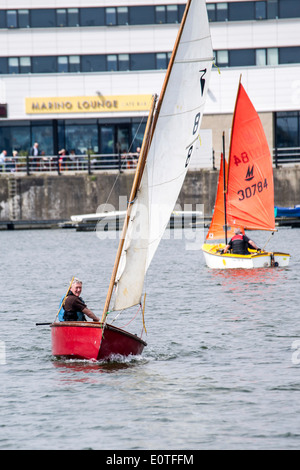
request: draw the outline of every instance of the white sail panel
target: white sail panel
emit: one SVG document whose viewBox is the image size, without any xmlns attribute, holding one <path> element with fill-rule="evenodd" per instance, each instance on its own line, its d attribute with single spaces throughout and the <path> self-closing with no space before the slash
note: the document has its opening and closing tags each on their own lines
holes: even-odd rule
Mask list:
<svg viewBox="0 0 300 470">
<path fill-rule="evenodd" d="M 130 306 L 122 293 L 131 290 L 135 291 L 134 299 L 141 298 L 145 274 L 152 260 L 167 225 L 179 195 L 188 167 L 189 162 L 196 147 L 196 142 L 199 137 L 200 128 L 209 81 L 212 61 L 212 49 L 205 0 L 193 0 L 188 3 L 188 11 L 177 50 L 171 62 L 170 74 L 163 95 L 158 117 L 146 164 L 146 170 L 143 175 L 141 185 L 134 205 L 139 206 L 134 219 L 130 221 L 130 229 L 126 236 L 125 244 L 122 256 L 122 265 L 119 269 L 117 279 L 116 299 L 114 309 L 120 309 Z M 146 223 L 140 234 L 145 239 L 132 241 L 130 233 L 137 233 L 137 228 Z M 141 260 L 137 260 L 136 250 L 138 245 L 140 253 Z M 144 223 L 147 216 L 149 221 Z"/>
</svg>

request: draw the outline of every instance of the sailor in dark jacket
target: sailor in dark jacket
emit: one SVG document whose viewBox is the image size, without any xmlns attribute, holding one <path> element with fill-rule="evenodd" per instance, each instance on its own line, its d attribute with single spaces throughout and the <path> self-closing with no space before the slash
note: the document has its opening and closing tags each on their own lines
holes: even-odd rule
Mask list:
<svg viewBox="0 0 300 470">
<path fill-rule="evenodd" d="M 250 253 L 249 252 L 248 248 L 250 244 L 250 247 L 258 251 L 262 250 L 251 240 L 245 235 L 243 235 L 240 229 L 236 228 L 234 231 L 234 235 L 231 239 L 229 243 L 224 247 L 223 253 L 225 253 L 230 249 L 233 254 L 247 255 Z"/>
<path fill-rule="evenodd" d="M 82 282 L 75 278 L 72 284 L 68 295 L 65 300 L 63 307 L 64 311 L 63 320 L 66 321 L 84 321 L 86 315 L 96 322 L 99 322 L 99 318 L 89 309 L 80 296 L 82 289 Z"/>
</svg>

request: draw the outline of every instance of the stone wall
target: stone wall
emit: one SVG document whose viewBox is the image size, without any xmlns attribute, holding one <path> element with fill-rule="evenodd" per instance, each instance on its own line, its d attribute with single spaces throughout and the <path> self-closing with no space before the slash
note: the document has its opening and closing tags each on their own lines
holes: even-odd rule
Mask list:
<svg viewBox="0 0 300 470">
<path fill-rule="evenodd" d="M 121 174 L 113 172 L 99 173 L 93 175 L 81 174 L 67 174 L 59 175 L 45 174 L 26 176 L 16 174 L 12 175 L 0 174 L 0 221 L 15 220 L 33 221 L 38 220 L 69 220 L 71 215 L 79 214 L 94 213 L 100 205 L 108 203 L 107 210 L 124 210 L 130 191 L 133 178 L 133 172 L 125 172 Z M 214 206 L 218 175 L 218 171 L 209 170 L 189 171 L 178 199 L 178 205 L 183 209 L 186 204 L 193 205 L 192 209 L 196 209 L 196 204 L 204 204 L 205 215 L 210 216 Z M 300 203 L 300 167 L 274 168 L 275 205 L 286 207 L 293 206 Z"/>
</svg>

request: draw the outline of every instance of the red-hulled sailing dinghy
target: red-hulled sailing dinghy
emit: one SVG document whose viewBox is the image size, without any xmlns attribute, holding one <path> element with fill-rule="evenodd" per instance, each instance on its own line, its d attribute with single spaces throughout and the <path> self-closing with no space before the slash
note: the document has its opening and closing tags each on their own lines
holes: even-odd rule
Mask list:
<svg viewBox="0 0 300 470">
<path fill-rule="evenodd" d="M 191 158 L 196 151 L 200 137 L 199 132 L 205 104 L 213 59 L 213 54 L 205 0 L 188 0 L 167 72 L 159 100 L 154 95 L 148 119 L 142 147 L 130 196 L 122 233 L 102 317 L 100 323 L 80 322 L 55 322 L 51 325 L 52 331 L 52 352 L 54 356 L 75 357 L 86 359 L 105 359 L 117 353 L 126 356 L 140 354 L 146 344 L 141 338 L 106 323 L 108 311 L 121 311 L 136 305 L 141 305 L 143 294 L 145 275 L 162 237 L 178 198 Z M 113 293 L 115 298 L 112 308 L 110 305 Z M 144 306 L 141 310 L 143 320 Z"/>
</svg>

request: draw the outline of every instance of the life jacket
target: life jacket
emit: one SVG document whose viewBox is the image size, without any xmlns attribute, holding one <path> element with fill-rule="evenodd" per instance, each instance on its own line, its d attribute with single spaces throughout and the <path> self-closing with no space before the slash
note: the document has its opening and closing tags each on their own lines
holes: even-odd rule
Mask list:
<svg viewBox="0 0 300 470">
<path fill-rule="evenodd" d="M 59 306 L 61 308 L 58 316 L 59 321 L 85 321 L 86 319 L 83 313 L 82 312 L 78 312 L 74 313 L 68 312 L 65 311 L 63 306 L 61 307 L 61 306 L 65 297 L 65 294 L 61 299 Z"/>
<path fill-rule="evenodd" d="M 241 234 L 237 234 L 233 236 L 231 240 L 231 243 L 233 254 L 240 254 L 245 255 L 249 254 L 248 247 L 248 243 L 244 240 L 244 236 Z"/>
</svg>

